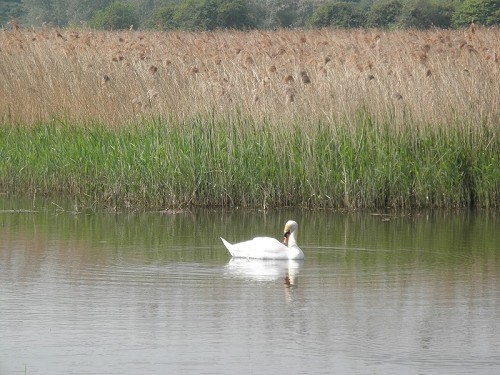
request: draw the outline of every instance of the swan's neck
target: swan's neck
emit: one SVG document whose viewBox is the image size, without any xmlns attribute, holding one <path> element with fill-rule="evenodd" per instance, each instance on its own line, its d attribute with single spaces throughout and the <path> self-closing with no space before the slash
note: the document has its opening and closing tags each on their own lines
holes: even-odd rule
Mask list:
<svg viewBox="0 0 500 375">
<path fill-rule="evenodd" d="M 289 235 L 287 242 L 287 246 L 290 247 L 295 246 L 297 245 L 295 235 L 296 237 L 296 230 Z"/>
</svg>

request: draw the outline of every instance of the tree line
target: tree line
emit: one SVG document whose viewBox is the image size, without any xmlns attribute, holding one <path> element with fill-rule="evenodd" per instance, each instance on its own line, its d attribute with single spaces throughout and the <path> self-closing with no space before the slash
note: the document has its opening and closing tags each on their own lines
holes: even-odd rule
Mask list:
<svg viewBox="0 0 500 375">
<path fill-rule="evenodd" d="M 500 26 L 500 0 L 0 0 L 0 25 L 6 28 L 10 24 L 29 26 L 47 25 L 61 27 L 90 27 L 98 29 L 115 30 L 124 28 L 166 30 L 184 30 L 201 31 L 225 28 L 234 29 L 269 29 L 287 27 L 328 27 L 349 28 L 370 27 L 394 29 L 401 28 L 461 28 L 473 23 L 486 26 Z"/>
</svg>

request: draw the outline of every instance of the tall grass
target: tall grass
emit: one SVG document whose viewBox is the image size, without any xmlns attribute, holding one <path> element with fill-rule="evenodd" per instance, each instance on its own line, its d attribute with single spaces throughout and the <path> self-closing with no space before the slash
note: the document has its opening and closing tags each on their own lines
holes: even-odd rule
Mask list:
<svg viewBox="0 0 500 375">
<path fill-rule="evenodd" d="M 315 208 L 376 208 L 393 207 L 407 209 L 425 207 L 498 207 L 500 200 L 500 151 L 499 130 L 482 127 L 471 131 L 471 124 L 445 131 L 429 127 L 421 129 L 417 134 L 413 128 L 394 133 L 390 124 L 377 123 L 368 112 L 358 112 L 355 131 L 350 124 L 317 122 L 305 129 L 300 123 L 269 129 L 269 124 L 235 117 L 223 122 L 213 118 L 180 123 L 162 119 L 138 126 L 123 126 L 116 130 L 97 124 L 84 126 L 61 123 L 39 124 L 33 127 L 3 126 L 0 131 L 0 189 L 21 194 L 44 195 L 62 194 L 72 197 L 78 207 L 136 208 L 140 207 L 239 206 L 265 208 L 280 206 L 303 206 Z"/>
<path fill-rule="evenodd" d="M 103 32 L 84 30 L 25 29 L 0 32 L 0 120 L 10 123 L 26 124 L 58 118 L 85 123 L 91 120 L 117 126 L 159 116 L 176 118 L 178 122 L 209 115 L 222 119 L 237 109 L 245 117 L 258 121 L 266 119 L 273 123 L 295 122 L 337 121 L 353 115 L 362 107 L 367 108 L 373 117 L 382 122 L 391 116 L 391 125 L 407 126 L 409 116 L 416 123 L 450 126 L 464 120 L 495 127 L 499 123 L 500 91 L 499 80 L 500 29 L 477 28 L 463 31 L 439 30 L 423 31 L 335 30 L 222 31 L 201 33 L 175 32 L 166 33 L 146 32 Z"/>
<path fill-rule="evenodd" d="M 298 206 L 333 208 L 430 207 L 499 206 L 500 178 L 500 85 L 499 52 L 500 30 L 479 28 L 461 31 L 436 30 L 426 31 L 333 30 L 223 31 L 202 33 L 100 32 L 85 30 L 23 29 L 0 32 L 0 192 L 31 194 L 61 194 L 73 197 L 78 207 L 173 207 L 226 205 L 259 207 Z"/>
</svg>

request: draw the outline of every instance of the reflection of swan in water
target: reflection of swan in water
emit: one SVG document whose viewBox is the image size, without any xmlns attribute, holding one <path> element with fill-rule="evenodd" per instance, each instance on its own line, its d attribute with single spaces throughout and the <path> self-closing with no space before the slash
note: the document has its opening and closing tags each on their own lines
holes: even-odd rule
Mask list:
<svg viewBox="0 0 500 375">
<path fill-rule="evenodd" d="M 256 259 L 232 258 L 225 267 L 225 275 L 236 277 L 260 281 L 274 281 L 281 278 L 285 280 L 285 286 L 295 286 L 297 282 L 297 277 L 303 262 L 299 260 L 268 260 Z"/>
<path fill-rule="evenodd" d="M 302 251 L 298 246 L 296 242 L 296 238 L 298 225 L 295 221 L 291 220 L 286 223 L 284 230 L 284 239 L 283 244 L 274 238 L 266 237 L 257 237 L 251 240 L 234 244 L 231 244 L 221 237 L 221 239 L 227 249 L 234 258 L 270 259 L 304 259 L 304 255 Z"/>
</svg>

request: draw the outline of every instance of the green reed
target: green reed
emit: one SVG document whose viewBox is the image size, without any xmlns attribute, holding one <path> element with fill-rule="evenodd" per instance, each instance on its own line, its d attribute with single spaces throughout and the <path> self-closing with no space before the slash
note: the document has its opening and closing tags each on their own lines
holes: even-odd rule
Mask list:
<svg viewBox="0 0 500 375">
<path fill-rule="evenodd" d="M 473 124 L 460 124 L 456 126 L 394 127 L 389 123 L 376 123 L 368 113 L 360 112 L 356 118 L 349 121 L 336 123 L 317 122 L 313 123 L 275 124 L 244 119 L 239 116 L 229 117 L 223 121 L 208 116 L 181 123 L 165 119 L 150 120 L 139 125 L 110 128 L 100 124 L 69 124 L 61 121 L 39 124 L 34 127 L 3 125 L 0 130 L 0 193 L 39 196 L 61 196 L 73 198 L 78 207 L 97 208 L 152 208 L 206 206 L 237 206 L 261 208 L 291 206 L 342 209 L 379 208 L 391 207 L 405 209 L 432 207 L 498 207 L 500 202 L 500 150 L 499 129 Z"/>
</svg>

